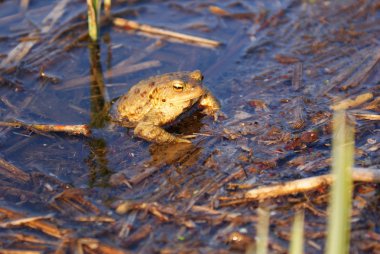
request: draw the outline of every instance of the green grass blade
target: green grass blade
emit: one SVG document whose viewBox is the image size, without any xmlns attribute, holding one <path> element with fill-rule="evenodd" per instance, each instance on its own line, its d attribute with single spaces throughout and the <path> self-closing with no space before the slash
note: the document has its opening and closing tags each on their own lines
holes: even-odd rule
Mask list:
<svg viewBox="0 0 380 254">
<path fill-rule="evenodd" d="M 270 219 L 269 211 L 267 207 L 260 207 L 257 209 L 258 215 L 257 233 L 256 242 L 256 254 L 266 254 L 268 250 L 267 251 L 268 246 L 268 242 L 269 224 L 269 217 Z"/>
<path fill-rule="evenodd" d="M 111 0 L 104 0 L 104 10 L 107 17 L 111 16 L 110 15 L 111 7 Z"/>
<path fill-rule="evenodd" d="M 294 221 L 292 228 L 291 239 L 289 251 L 290 254 L 302 254 L 304 246 L 303 247 L 304 235 L 304 212 L 302 211 L 298 211 L 295 216 Z"/>
<path fill-rule="evenodd" d="M 100 10 L 101 0 L 87 0 L 88 14 L 88 19 L 89 35 L 93 42 L 98 40 L 99 30 L 99 20 Z"/>
<path fill-rule="evenodd" d="M 346 120 L 346 115 L 344 111 L 335 111 L 333 119 L 333 131 L 332 154 L 332 173 L 335 180 L 331 188 L 328 223 L 327 241 L 326 246 L 325 253 L 330 254 L 349 253 L 350 223 L 351 219 L 352 180 L 351 171 L 353 166 L 354 156 L 354 129 Z"/>
</svg>

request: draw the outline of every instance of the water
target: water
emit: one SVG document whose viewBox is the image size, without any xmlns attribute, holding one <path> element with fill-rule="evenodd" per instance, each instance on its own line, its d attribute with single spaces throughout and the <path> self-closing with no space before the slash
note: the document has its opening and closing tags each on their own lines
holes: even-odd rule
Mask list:
<svg viewBox="0 0 380 254">
<path fill-rule="evenodd" d="M 369 1 L 359 10 L 349 3 L 324 2 L 315 4 L 293 1 L 180 1 L 151 1 L 114 3 L 113 12 L 128 9 L 121 17 L 147 24 L 223 42 L 219 48 L 207 48 L 134 32 L 107 24 L 102 27 L 99 45 L 93 45 L 86 39 L 78 40 L 86 31 L 86 6 L 81 2 L 70 2 L 65 6 L 63 15 L 47 34 L 30 33 L 39 29 L 45 16 L 57 5 L 58 1 L 32 1 L 25 13 L 16 1 L 1 1 L 0 9 L 0 61 L 22 40 L 36 41 L 30 52 L 17 64 L 4 67 L 0 76 L 7 79 L 0 84 L 0 121 L 22 120 L 27 123 L 88 124 L 93 130 L 92 137 L 72 136 L 60 133 L 37 133 L 26 129 L 0 128 L 0 157 L 29 174 L 30 180 L 21 182 L 0 173 L 3 194 L 0 200 L 1 207 L 24 212 L 30 216 L 54 213 L 53 224 L 71 230 L 78 230 L 76 237 L 92 237 L 112 246 L 122 246 L 129 237 L 123 227 L 130 223 L 134 232 L 144 225 L 153 225 L 151 237 L 127 246 L 133 249 L 148 252 L 162 248 L 202 248 L 206 251 L 230 248 L 223 240 L 229 232 L 243 228 L 253 237 L 254 219 L 232 223 L 228 220 L 193 211 L 193 205 L 219 209 L 224 212 L 237 212 L 247 216 L 255 215 L 252 209 L 258 203 L 222 208 L 219 196 L 232 196 L 240 193 L 228 190 L 228 184 L 242 184 L 259 185 L 311 176 L 327 172 L 328 166 L 330 135 L 329 127 L 331 98 L 355 95 L 368 91 L 375 93 L 378 86 L 379 70 L 377 64 L 363 77 L 366 66 L 371 66 L 371 53 L 379 48 L 377 40 L 379 31 L 375 25 L 379 18 L 378 9 L 369 11 L 374 3 Z M 171 132 L 182 134 L 200 133 L 191 144 L 154 145 L 133 136 L 133 131 L 110 125 L 108 111 L 113 100 L 128 91 L 131 86 L 141 80 L 157 74 L 200 69 L 205 75 L 205 84 L 222 103 L 222 110 L 229 118 L 217 122 L 196 112 L 167 129 Z M 171 223 L 160 223 L 156 216 L 141 213 L 122 216 L 115 214 L 117 203 L 125 200 L 140 202 L 157 202 L 175 211 L 167 214 Z M 368 139 L 376 139 L 376 122 L 366 121 L 359 123 L 359 144 L 366 152 Z M 75 221 L 76 216 L 107 215 L 115 221 L 110 223 L 87 223 Z M 277 201 L 278 222 L 286 217 L 291 203 L 284 198 Z M 368 152 L 356 160 L 366 166 L 375 164 L 376 153 Z M 339 88 L 359 76 L 359 85 L 347 90 L 328 88 L 337 81 Z M 272 237 L 286 250 L 286 241 L 273 233 Z M 14 248 L 8 237 L 0 247 Z M 53 250 L 57 247 L 45 243 L 37 248 Z M 324 222 L 313 216 L 310 222 L 319 223 L 323 232 Z M 209 5 L 218 6 L 229 13 L 225 14 L 216 8 L 210 10 Z M 120 74 L 116 75 L 115 66 L 126 60 L 119 68 Z M 46 235 L 37 231 L 38 238 L 46 240 Z M 191 229 L 189 221 L 195 222 L 196 229 Z M 296 197 L 298 202 L 309 202 L 301 197 Z M 309 246 L 310 253 L 319 252 Z M 356 68 L 350 71 L 350 66 L 357 63 Z M 349 18 L 352 27 L 345 26 Z M 45 78 L 40 77 L 41 70 L 46 74 Z M 2 233 L 9 234 L 8 229 L 2 229 Z M 27 232 L 22 227 L 16 232 Z"/>
</svg>

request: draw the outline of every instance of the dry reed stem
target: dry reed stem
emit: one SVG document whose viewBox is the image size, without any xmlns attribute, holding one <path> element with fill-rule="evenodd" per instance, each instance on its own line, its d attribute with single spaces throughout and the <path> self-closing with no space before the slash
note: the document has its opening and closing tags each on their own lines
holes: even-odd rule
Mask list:
<svg viewBox="0 0 380 254">
<path fill-rule="evenodd" d="M 257 200 L 263 200 L 269 198 L 273 198 L 281 196 L 303 192 L 311 191 L 327 185 L 330 185 L 333 181 L 333 177 L 331 173 L 324 175 L 291 181 L 257 188 L 246 191 L 241 199 L 237 199 L 225 197 L 220 197 L 220 200 L 227 201 L 229 205 L 237 204 Z M 361 182 L 380 183 L 380 169 L 358 168 L 353 168 L 352 175 L 354 181 Z"/>
<path fill-rule="evenodd" d="M 275 197 L 302 192 L 313 190 L 326 185 L 330 185 L 333 181 L 333 177 L 331 173 L 324 175 L 282 183 L 269 186 L 266 186 L 250 190 L 249 190 L 244 194 L 244 198 L 252 200 L 260 200 L 268 198 Z M 380 169 L 353 168 L 352 175 L 354 181 L 367 182 L 380 182 Z"/>
<path fill-rule="evenodd" d="M 45 34 L 50 31 L 55 24 L 58 20 L 64 13 L 66 5 L 71 1 L 69 0 L 61 0 L 57 4 L 46 17 L 42 20 L 42 26 L 38 33 L 34 31 L 29 34 L 29 37 L 34 37 L 40 34 Z M 0 63 L 0 68 L 8 67 L 11 65 L 16 65 L 28 54 L 31 49 L 36 43 L 38 41 L 23 41 L 10 51 L 6 58 Z"/>
<path fill-rule="evenodd" d="M 380 115 L 374 114 L 369 114 L 357 113 L 353 113 L 353 114 L 355 117 L 356 118 L 364 120 L 379 121 L 380 121 Z"/>
<path fill-rule="evenodd" d="M 52 198 L 50 204 L 51 205 L 59 211 L 64 210 L 68 207 L 71 209 L 75 209 L 80 212 L 84 214 L 87 214 L 91 212 L 96 214 L 100 213 L 99 209 L 93 204 L 91 202 L 87 201 L 81 189 L 71 188 L 70 189 L 66 189 Z"/>
<path fill-rule="evenodd" d="M 150 25 L 140 24 L 136 22 L 120 18 L 114 18 L 113 22 L 115 26 L 123 27 L 127 29 L 132 29 L 147 33 L 148 34 L 166 36 L 170 38 L 181 40 L 181 41 L 194 44 L 199 46 L 212 47 L 216 48 L 222 44 L 218 41 L 202 38 L 203 37 L 194 36 L 176 32 L 171 31 L 151 26 Z"/>
<path fill-rule="evenodd" d="M 372 99 L 373 98 L 373 94 L 369 92 L 367 93 L 361 94 L 357 96 L 354 98 L 348 98 L 338 102 L 331 106 L 330 105 L 330 109 L 335 110 L 346 110 L 351 108 L 356 107 Z"/>
<path fill-rule="evenodd" d="M 73 135 L 79 135 L 90 136 L 91 134 L 90 127 L 89 129 L 88 125 L 83 124 L 79 125 L 71 125 L 49 124 L 28 124 L 20 121 L 16 121 L 14 122 L 0 122 L 0 126 L 19 128 L 22 127 L 28 129 L 35 130 L 43 132 L 62 132 L 67 133 Z"/>
<path fill-rule="evenodd" d="M 10 163 L 6 161 L 2 158 L 0 156 L 0 168 L 1 172 L 0 174 L 12 178 L 19 180 L 24 183 L 28 182 L 30 179 L 30 175 L 26 173 L 22 170 L 18 168 Z"/>
<path fill-rule="evenodd" d="M 28 221 L 24 221 L 23 225 L 43 232 L 46 234 L 59 239 L 64 235 L 64 231 L 59 230 L 56 226 L 50 223 L 44 221 L 36 220 L 26 220 Z M 15 220 L 23 218 L 25 216 L 22 214 L 5 208 L 1 207 L 0 208 L 0 213 L 4 214 L 7 217 Z"/>
<path fill-rule="evenodd" d="M 123 254 L 132 253 L 128 251 L 127 251 L 108 245 L 105 244 L 96 239 L 92 238 L 78 238 L 80 239 L 75 239 L 75 240 L 77 244 L 73 245 L 73 246 L 77 247 L 75 249 L 75 253 L 94 253 L 113 254 Z"/>
<path fill-rule="evenodd" d="M 0 247 L 0 253 L 3 254 L 42 254 L 43 252 L 43 251 L 27 250 L 23 250 L 7 249 L 1 249 Z"/>
<path fill-rule="evenodd" d="M 74 218 L 75 221 L 84 222 L 97 222 L 114 223 L 115 221 L 115 219 L 111 217 L 105 216 L 78 216 Z"/>
<path fill-rule="evenodd" d="M 144 224 L 146 225 L 141 226 L 124 241 L 123 242 L 123 247 L 127 247 L 132 245 L 146 238 L 152 233 L 153 229 L 154 229 L 152 225 L 148 224 Z"/>
<path fill-rule="evenodd" d="M 9 236 L 16 240 L 14 241 L 25 243 L 46 244 L 44 245 L 56 246 L 58 245 L 58 241 L 53 241 L 39 238 L 31 233 L 30 235 L 25 234 L 21 233 L 13 233 L 15 234 L 11 234 L 7 235 Z"/>
<path fill-rule="evenodd" d="M 18 219 L 6 222 L 0 223 L 0 227 L 5 228 L 11 227 L 14 226 L 18 226 L 26 224 L 31 222 L 34 221 L 45 219 L 49 219 L 52 218 L 52 214 L 49 215 L 41 216 L 30 217 Z"/>
</svg>

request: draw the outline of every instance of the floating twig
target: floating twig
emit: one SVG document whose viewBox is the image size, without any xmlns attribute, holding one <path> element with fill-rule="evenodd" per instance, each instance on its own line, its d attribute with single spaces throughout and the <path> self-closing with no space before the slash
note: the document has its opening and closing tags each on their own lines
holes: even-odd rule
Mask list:
<svg viewBox="0 0 380 254">
<path fill-rule="evenodd" d="M 353 114 L 355 117 L 355 118 L 363 120 L 378 121 L 380 121 L 380 115 L 376 114 L 371 114 L 359 113 L 353 112 Z"/>
<path fill-rule="evenodd" d="M 64 132 L 73 135 L 79 135 L 90 136 L 91 132 L 89 126 L 84 124 L 76 125 L 71 125 L 49 124 L 28 124 L 20 121 L 16 121 L 14 122 L 0 122 L 0 126 L 17 128 L 21 128 L 22 127 L 28 129 L 40 131 L 45 132 Z"/>
<path fill-rule="evenodd" d="M 314 190 L 319 188 L 323 186 L 330 185 L 333 181 L 333 174 L 326 174 L 324 175 L 296 180 L 257 188 L 249 190 L 243 194 L 242 199 L 234 199 L 228 198 L 226 199 L 232 201 L 231 204 L 241 203 L 256 200 L 263 200 L 269 198 L 273 198 L 281 196 Z M 352 172 L 352 176 L 354 181 L 361 182 L 365 182 L 376 183 L 380 182 L 380 169 L 358 168 L 354 168 Z M 222 196 L 221 200 L 225 200 Z"/>
<path fill-rule="evenodd" d="M 20 250 L 10 249 L 6 249 L 0 248 L 0 253 L 5 254 L 42 254 L 43 252 L 44 251 L 28 250 Z"/>
<path fill-rule="evenodd" d="M 95 222 L 100 223 L 98 222 L 105 223 L 114 223 L 115 221 L 115 219 L 111 217 L 107 216 L 78 216 L 74 218 L 75 221 L 82 222 Z"/>
<path fill-rule="evenodd" d="M 210 7 L 208 8 L 211 13 L 218 16 L 227 16 L 231 15 L 231 13 L 217 6 L 213 5 L 210 5 L 212 6 L 208 6 Z"/>
<path fill-rule="evenodd" d="M 177 32 L 167 30 L 159 28 L 144 24 L 140 24 L 134 21 L 127 20 L 122 18 L 114 18 L 113 22 L 114 25 L 128 29 L 138 30 L 145 33 L 150 34 L 158 35 L 180 40 L 184 42 L 190 43 L 201 46 L 212 47 L 217 47 L 221 45 L 221 43 L 217 41 L 203 38 L 196 36 L 189 35 Z"/>
<path fill-rule="evenodd" d="M 275 60 L 281 64 L 287 65 L 288 64 L 296 64 L 300 62 L 300 61 L 301 60 L 296 57 L 290 56 L 288 55 L 278 54 L 275 56 Z"/>
<path fill-rule="evenodd" d="M 373 94 L 371 93 L 363 93 L 365 94 L 361 94 L 352 99 L 353 98 L 348 98 L 338 102 L 331 106 L 330 105 L 330 109 L 335 110 L 344 110 L 352 108 L 360 105 L 372 99 L 373 98 Z"/>
<path fill-rule="evenodd" d="M 29 181 L 30 179 L 30 175 L 26 173 L 22 170 L 17 167 L 6 161 L 2 158 L 0 156 L 0 175 L 2 175 L 6 177 L 20 181 L 23 183 L 25 183 Z"/>
<path fill-rule="evenodd" d="M 144 239 L 150 235 L 148 234 L 151 234 L 153 230 L 153 226 L 150 224 L 146 224 L 137 229 L 137 231 L 130 235 L 123 243 L 123 247 L 128 247 Z"/>
<path fill-rule="evenodd" d="M 69 209 L 73 209 L 81 213 L 88 215 L 89 213 L 98 214 L 100 213 L 99 209 L 85 198 L 82 190 L 74 188 L 70 188 L 72 189 L 66 189 L 52 198 L 50 202 L 50 205 L 56 209 L 61 212 L 65 212 Z"/>
<path fill-rule="evenodd" d="M 42 220 L 46 218 L 43 218 L 39 216 L 39 219 L 24 221 L 22 224 L 30 228 L 31 228 L 42 231 L 46 234 L 56 238 L 61 238 L 65 233 L 64 231 L 59 229 L 54 225 L 50 223 L 49 223 Z M 6 216 L 11 219 L 20 219 L 24 217 L 23 214 L 14 211 L 1 207 L 0 208 L 0 213 L 5 215 Z"/>
<path fill-rule="evenodd" d="M 20 226 L 31 222 L 34 221 L 42 220 L 46 219 L 50 219 L 54 216 L 51 214 L 43 216 L 38 216 L 23 218 L 18 219 L 1 223 L 0 222 L 0 227 L 3 228 L 7 228 L 16 226 Z"/>
<path fill-rule="evenodd" d="M 115 254 L 127 254 L 131 253 L 131 252 L 106 244 L 103 243 L 96 239 L 92 238 L 80 238 L 76 239 L 73 239 L 73 241 L 70 246 L 73 246 L 73 250 L 70 252 L 79 253 L 87 253 L 86 249 L 90 250 L 94 253 Z"/>
</svg>

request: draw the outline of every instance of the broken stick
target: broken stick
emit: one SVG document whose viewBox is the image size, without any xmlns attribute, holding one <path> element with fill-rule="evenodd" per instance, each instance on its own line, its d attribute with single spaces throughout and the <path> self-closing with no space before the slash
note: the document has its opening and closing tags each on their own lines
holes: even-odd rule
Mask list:
<svg viewBox="0 0 380 254">
<path fill-rule="evenodd" d="M 80 135 L 89 136 L 91 135 L 91 131 L 88 125 L 83 124 L 79 125 L 69 125 L 47 124 L 29 124 L 19 121 L 16 121 L 12 122 L 0 122 L 0 127 L 7 127 L 20 128 L 22 127 L 28 129 L 40 131 L 45 132 L 64 132 L 73 135 Z"/>
<path fill-rule="evenodd" d="M 330 185 L 334 179 L 332 173 L 324 175 L 302 179 L 287 182 L 283 183 L 275 184 L 269 186 L 265 186 L 249 190 L 245 192 L 242 198 L 242 202 L 246 201 L 259 200 L 276 197 L 303 192 L 314 190 L 319 188 L 323 186 Z M 358 168 L 353 168 L 352 175 L 353 181 L 362 182 L 380 183 L 380 169 Z"/>
<path fill-rule="evenodd" d="M 183 41 L 183 42 L 192 43 L 200 46 L 213 47 L 217 47 L 221 45 L 221 43 L 217 41 L 203 38 L 199 37 L 171 31 L 156 27 L 144 24 L 140 24 L 134 21 L 127 20 L 122 18 L 114 18 L 113 21 L 114 25 L 128 29 L 138 30 L 145 33 L 163 36 L 167 36 L 167 37 Z"/>
</svg>

